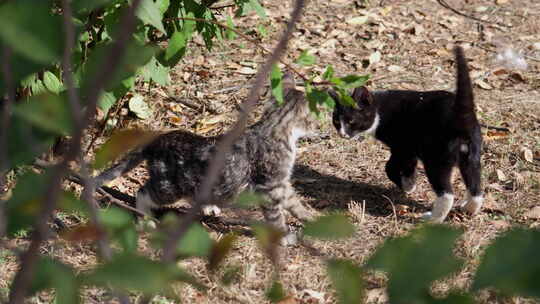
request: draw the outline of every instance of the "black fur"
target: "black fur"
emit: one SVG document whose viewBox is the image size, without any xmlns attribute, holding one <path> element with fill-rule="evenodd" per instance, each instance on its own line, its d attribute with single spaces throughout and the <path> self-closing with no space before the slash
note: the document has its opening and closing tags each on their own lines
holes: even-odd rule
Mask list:
<svg viewBox="0 0 540 304">
<path fill-rule="evenodd" d="M 377 113 L 380 122 L 374 132 L 375 137 L 387 145 L 391 151 L 391 156 L 386 165 L 387 176 L 399 187 L 408 192 L 414 182 L 416 164 L 419 159 L 423 162 L 428 179 L 438 197 L 448 194 L 452 194 L 451 175 L 453 167 L 457 165 L 471 197 L 477 197 L 477 205 L 481 203 L 481 191 L 480 174 L 481 170 L 480 157 L 482 142 L 480 127 L 476 117 L 473 92 L 465 56 L 461 48 L 457 46 L 455 50 L 457 71 L 457 89 L 455 94 L 447 91 L 418 91 L 396 90 L 370 92 L 364 87 L 355 89 L 352 97 L 357 102 L 355 107 L 344 106 L 337 101 L 333 116 L 334 127 L 343 135 L 350 137 L 356 137 L 370 128 L 373 124 Z M 334 99 L 340 100 L 335 92 L 330 92 Z M 443 221 L 446 214 L 435 221 Z M 480 208 L 471 208 L 473 214 Z M 407 180 L 409 185 L 403 185 L 403 180 Z"/>
</svg>

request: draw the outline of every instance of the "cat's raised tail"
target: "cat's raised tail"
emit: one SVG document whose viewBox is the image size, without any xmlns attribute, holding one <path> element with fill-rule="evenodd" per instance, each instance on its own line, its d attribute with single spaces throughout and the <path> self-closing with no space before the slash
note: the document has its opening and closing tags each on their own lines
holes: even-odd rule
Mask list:
<svg viewBox="0 0 540 304">
<path fill-rule="evenodd" d="M 456 60 L 457 74 L 457 78 L 456 99 L 454 105 L 454 113 L 456 114 L 455 127 L 463 136 L 468 137 L 472 128 L 476 127 L 478 123 L 475 112 L 474 96 L 466 57 L 465 57 L 463 48 L 457 45 L 454 50 Z"/>
</svg>

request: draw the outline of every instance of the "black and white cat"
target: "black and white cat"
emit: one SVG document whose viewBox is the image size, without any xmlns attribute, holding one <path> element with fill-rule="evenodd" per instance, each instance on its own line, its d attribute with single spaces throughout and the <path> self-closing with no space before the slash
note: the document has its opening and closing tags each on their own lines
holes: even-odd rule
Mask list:
<svg viewBox="0 0 540 304">
<path fill-rule="evenodd" d="M 391 151 L 391 156 L 386 165 L 387 176 L 405 192 L 409 193 L 415 190 L 415 177 L 417 161 L 422 160 L 429 181 L 437 196 L 432 211 L 425 214 L 425 218 L 433 222 L 443 222 L 455 202 L 451 182 L 451 175 L 454 166 L 458 165 L 468 192 L 468 199 L 460 206 L 473 215 L 479 211 L 483 202 L 481 187 L 481 167 L 480 158 L 482 142 L 480 127 L 475 112 L 473 92 L 466 60 L 462 47 L 456 47 L 455 52 L 457 71 L 457 88 L 455 94 L 447 91 L 424 91 L 394 90 L 369 92 L 365 87 L 355 89 L 352 96 L 356 103 L 354 107 L 342 105 L 336 92 L 328 92 L 337 101 L 333 114 L 333 123 L 341 136 L 357 139 L 364 134 L 370 134 L 387 145 Z"/>
</svg>

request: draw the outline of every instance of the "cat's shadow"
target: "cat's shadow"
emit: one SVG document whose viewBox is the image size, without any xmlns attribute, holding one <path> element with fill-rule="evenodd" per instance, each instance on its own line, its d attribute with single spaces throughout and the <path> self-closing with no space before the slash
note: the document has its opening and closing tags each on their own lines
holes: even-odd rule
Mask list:
<svg viewBox="0 0 540 304">
<path fill-rule="evenodd" d="M 296 163 L 293 173 L 293 180 L 296 191 L 303 196 L 314 199 L 310 204 L 317 209 L 347 209 L 350 202 L 353 201 L 362 204 L 365 200 L 365 213 L 375 216 L 387 216 L 393 213 L 392 204 L 397 204 L 404 205 L 419 211 L 427 211 L 426 206 L 412 200 L 394 186 L 386 187 L 348 180 L 331 175 L 326 175 L 314 170 L 307 166 Z"/>
</svg>

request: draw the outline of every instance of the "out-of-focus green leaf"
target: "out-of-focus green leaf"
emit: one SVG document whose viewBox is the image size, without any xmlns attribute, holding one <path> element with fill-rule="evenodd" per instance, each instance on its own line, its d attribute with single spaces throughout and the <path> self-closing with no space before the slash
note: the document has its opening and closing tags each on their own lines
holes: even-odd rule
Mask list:
<svg viewBox="0 0 540 304">
<path fill-rule="evenodd" d="M 114 94 L 110 92 L 104 92 L 101 96 L 98 101 L 98 106 L 103 112 L 107 113 L 110 109 L 116 102 L 117 100 Z"/>
<path fill-rule="evenodd" d="M 207 231 L 199 223 L 195 223 L 191 225 L 191 226 L 183 237 L 180 241 L 177 246 L 177 250 L 180 254 L 188 256 L 197 256 L 204 257 L 208 256 L 213 245 L 213 241 L 210 237 Z"/>
<path fill-rule="evenodd" d="M 117 241 L 125 251 L 131 252 L 135 252 L 137 248 L 138 236 L 135 230 L 134 217 L 124 210 L 116 208 L 110 208 L 105 210 L 100 210 L 99 214 L 99 220 L 103 227 L 107 230 L 111 240 Z"/>
<path fill-rule="evenodd" d="M 60 58 L 63 46 L 62 23 L 60 16 L 52 13 L 49 1 L 18 0 L 3 3 L 0 7 L 0 20 L 2 20 L 2 26 L 0 26 L 0 39 L 12 48 L 18 53 L 34 61 L 46 64 L 49 64 Z"/>
<path fill-rule="evenodd" d="M 175 66 L 181 59 L 185 54 L 186 50 L 187 40 L 184 32 L 180 31 L 174 32 L 169 40 L 167 48 L 163 54 L 161 62 L 165 65 L 169 67 Z"/>
<path fill-rule="evenodd" d="M 536 230 L 528 230 L 520 228 L 515 228 L 495 240 L 486 250 L 474 279 L 472 289 L 477 290 L 488 287 L 493 287 L 497 289 L 502 293 L 509 296 L 529 296 L 540 298 L 540 290 L 539 286 L 540 278 L 540 262 L 537 255 L 540 251 L 540 231 Z"/>
<path fill-rule="evenodd" d="M 230 29 L 226 29 L 226 35 L 225 33 L 226 39 L 231 40 L 236 38 L 236 33 Z M 228 26 L 233 29 L 235 28 L 235 26 L 233 21 L 231 17 L 232 16 L 227 16 L 227 26 Z"/>
<path fill-rule="evenodd" d="M 160 3 L 157 3 L 152 0 L 142 0 L 137 10 L 136 15 L 144 24 L 150 24 L 163 33 L 166 33 L 165 29 L 164 29 L 162 21 L 163 17 L 163 11 L 159 10 L 163 8 L 164 4 L 162 0 Z"/>
<path fill-rule="evenodd" d="M 21 230 L 30 228 L 35 222 L 41 211 L 41 205 L 46 185 L 47 177 L 46 175 L 40 175 L 30 172 L 18 177 L 12 196 L 6 204 L 8 222 L 7 223 L 7 235 L 12 236 Z"/>
<path fill-rule="evenodd" d="M 121 130 L 112 135 L 106 143 L 100 147 L 96 154 L 94 168 L 102 168 L 110 161 L 117 158 L 120 155 L 135 148 L 148 143 L 158 136 L 159 133 L 139 130 Z"/>
<path fill-rule="evenodd" d="M 241 208 L 249 208 L 253 207 L 258 206 L 267 202 L 267 201 L 264 197 L 257 193 L 250 191 L 243 191 L 243 192 L 239 194 L 235 201 L 235 205 Z"/>
<path fill-rule="evenodd" d="M 305 235 L 321 239 L 335 239 L 351 237 L 355 233 L 355 228 L 345 215 L 337 214 L 320 217 L 312 222 L 305 223 L 304 233 Z"/>
<path fill-rule="evenodd" d="M 310 101 L 310 109 L 316 113 L 318 112 L 318 105 L 323 105 L 330 109 L 334 109 L 335 103 L 332 97 L 325 91 L 317 89 L 311 89 L 307 92 L 307 96 L 309 103 Z"/>
<path fill-rule="evenodd" d="M 270 302 L 274 303 L 278 303 L 286 299 L 288 297 L 287 296 L 284 289 L 282 284 L 278 281 L 277 280 L 272 283 L 271 287 L 267 290 L 266 295 L 266 296 Z"/>
<path fill-rule="evenodd" d="M 80 302 L 79 291 L 80 286 L 72 268 L 53 259 L 45 257 L 40 257 L 36 266 L 31 285 L 30 293 L 33 294 L 45 289 L 54 288 L 56 292 L 56 303 L 76 304 Z"/>
<path fill-rule="evenodd" d="M 45 71 L 43 77 L 43 83 L 47 89 L 48 90 L 52 93 L 57 94 L 58 94 L 65 89 L 61 81 L 56 76 L 56 75 L 49 71 Z"/>
<path fill-rule="evenodd" d="M 369 75 L 360 76 L 358 75 L 349 75 L 344 77 L 338 78 L 331 78 L 331 82 L 332 82 L 337 86 L 345 90 L 359 87 L 365 84 L 369 79 Z"/>
<path fill-rule="evenodd" d="M 334 70 L 332 66 L 330 64 L 326 69 L 322 76 L 324 78 L 322 79 L 328 80 L 332 79 L 334 74 Z"/>
<path fill-rule="evenodd" d="M 82 277 L 86 284 L 102 286 L 108 287 L 109 286 L 126 290 L 137 290 L 146 294 L 172 294 L 171 285 L 176 282 L 185 282 L 190 284 L 199 289 L 204 289 L 203 285 L 199 283 L 191 276 L 174 264 L 168 264 L 157 262 L 141 256 L 127 253 L 115 256 L 112 260 L 100 266 L 96 269 Z"/>
<path fill-rule="evenodd" d="M 12 117 L 12 118 L 8 132 L 8 153 L 11 167 L 13 168 L 23 164 L 27 164 L 33 161 L 35 157 L 46 151 L 53 144 L 57 134 L 35 127 L 28 123 L 28 121 L 17 116 Z"/>
<path fill-rule="evenodd" d="M 234 243 L 237 238 L 236 234 L 229 233 L 221 238 L 218 242 L 214 243 L 213 247 L 212 247 L 208 261 L 208 270 L 212 271 L 216 270 L 221 263 L 232 248 Z"/>
<path fill-rule="evenodd" d="M 47 94 L 43 94 L 30 97 L 28 101 L 17 104 L 14 108 L 14 113 L 19 117 L 25 120 L 31 124 L 37 127 L 47 131 L 56 133 L 60 135 L 67 135 L 71 133 L 73 126 L 73 122 L 69 110 L 69 106 L 65 98 L 57 95 Z"/>
<path fill-rule="evenodd" d="M 327 271 L 332 282 L 332 284 L 337 293 L 338 303 L 343 304 L 354 304 L 361 303 L 363 296 L 363 288 L 362 272 L 360 268 L 348 260 L 341 260 L 335 259 L 327 261 Z"/>
<path fill-rule="evenodd" d="M 452 255 L 452 249 L 456 240 L 462 233 L 458 230 L 440 225 L 435 226 L 427 225 L 413 231 L 408 236 L 387 240 L 382 247 L 376 251 L 366 264 L 368 268 L 386 271 L 389 277 L 388 289 L 389 299 L 391 303 L 415 303 L 429 298 L 429 290 L 432 282 L 442 278 L 460 269 L 462 262 Z"/>
<path fill-rule="evenodd" d="M 72 6 L 73 4 L 74 11 L 81 13 L 88 13 L 96 9 L 104 6 L 110 2 L 113 2 L 113 0 L 94 0 L 90 1 L 86 0 L 74 0 Z"/>
<path fill-rule="evenodd" d="M 164 66 L 153 57 L 142 69 L 142 75 L 145 81 L 153 81 L 162 86 L 166 86 L 170 84 L 170 78 L 169 74 L 170 72 L 170 68 Z"/>
<path fill-rule="evenodd" d="M 304 50 L 296 61 L 296 63 L 303 66 L 307 66 L 315 64 L 316 60 L 315 56 L 309 54 L 307 50 Z"/>
<path fill-rule="evenodd" d="M 118 62 L 116 62 L 116 67 L 113 73 L 111 81 L 105 86 L 105 91 L 112 91 L 120 85 L 122 81 L 134 76 L 140 68 L 151 60 L 155 52 L 155 48 L 148 46 L 142 46 L 136 43 L 132 43 L 127 46 L 126 52 Z M 105 58 L 109 56 L 111 44 L 110 43 L 106 45 L 98 47 L 93 51 L 84 67 L 84 73 L 82 86 L 83 92 L 87 92 L 90 88 L 90 80 L 94 78 L 101 70 Z"/>
<path fill-rule="evenodd" d="M 272 68 L 272 70 L 270 74 L 271 86 L 272 95 L 273 95 L 278 103 L 279 104 L 283 104 L 284 100 L 283 94 L 282 73 L 279 67 L 275 64 L 274 64 Z"/>
<path fill-rule="evenodd" d="M 239 266 L 233 266 L 225 269 L 224 273 L 221 279 L 221 283 L 226 286 L 227 286 L 239 280 L 241 276 L 241 267 Z"/>
</svg>

